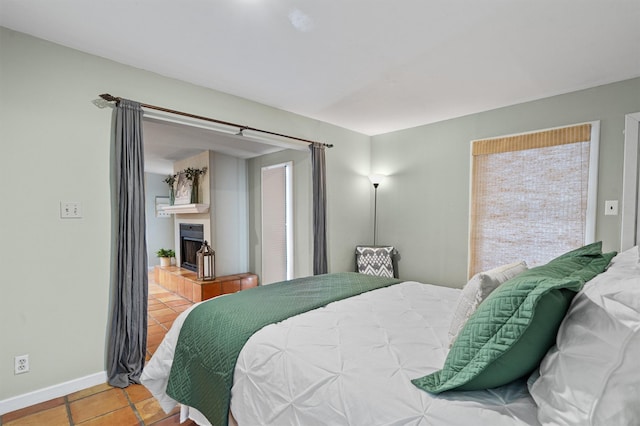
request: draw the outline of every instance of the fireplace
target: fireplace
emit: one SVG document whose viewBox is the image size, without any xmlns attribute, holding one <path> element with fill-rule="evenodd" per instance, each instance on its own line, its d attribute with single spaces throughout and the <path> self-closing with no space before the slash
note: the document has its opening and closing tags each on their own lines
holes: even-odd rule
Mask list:
<svg viewBox="0 0 640 426">
<path fill-rule="evenodd" d="M 197 271 L 196 254 L 199 249 L 200 249 L 204 240 L 204 225 L 198 224 L 186 224 L 182 223 L 179 228 L 180 234 L 180 267 L 193 271 Z"/>
</svg>

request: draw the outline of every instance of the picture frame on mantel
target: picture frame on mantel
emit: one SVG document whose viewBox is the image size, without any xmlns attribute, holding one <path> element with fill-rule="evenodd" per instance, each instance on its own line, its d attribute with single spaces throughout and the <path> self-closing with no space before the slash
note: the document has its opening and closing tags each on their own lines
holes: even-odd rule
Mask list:
<svg viewBox="0 0 640 426">
<path fill-rule="evenodd" d="M 193 187 L 193 182 L 187 178 L 186 173 L 180 172 L 177 179 L 177 185 L 174 204 L 178 205 L 191 204 L 191 194 Z"/>
</svg>

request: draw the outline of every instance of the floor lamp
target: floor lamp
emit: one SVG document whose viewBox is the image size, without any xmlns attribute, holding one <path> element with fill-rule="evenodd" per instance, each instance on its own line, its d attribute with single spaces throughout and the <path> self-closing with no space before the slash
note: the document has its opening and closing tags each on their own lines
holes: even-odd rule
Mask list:
<svg viewBox="0 0 640 426">
<path fill-rule="evenodd" d="M 374 219 L 373 240 L 373 244 L 375 247 L 377 240 L 377 190 L 380 183 L 385 179 L 384 175 L 377 174 L 375 175 L 370 175 L 369 178 L 374 188 Z"/>
</svg>

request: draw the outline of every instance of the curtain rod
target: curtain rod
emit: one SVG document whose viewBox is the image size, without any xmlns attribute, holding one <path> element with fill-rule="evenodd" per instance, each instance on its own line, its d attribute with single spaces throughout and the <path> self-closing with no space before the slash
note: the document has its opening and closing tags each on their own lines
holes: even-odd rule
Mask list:
<svg viewBox="0 0 640 426">
<path fill-rule="evenodd" d="M 275 136 L 282 137 L 307 143 L 312 144 L 320 144 L 327 148 L 332 148 L 334 144 L 323 143 L 287 135 L 260 129 L 249 126 L 228 122 L 207 117 L 192 114 L 153 105 L 142 103 L 140 103 L 140 106 L 146 108 L 174 114 L 197 119 L 239 128 L 241 133 L 244 130 L 249 130 Z M 109 94 L 101 94 L 100 97 L 106 101 L 119 103 L 122 98 L 113 96 Z"/>
</svg>

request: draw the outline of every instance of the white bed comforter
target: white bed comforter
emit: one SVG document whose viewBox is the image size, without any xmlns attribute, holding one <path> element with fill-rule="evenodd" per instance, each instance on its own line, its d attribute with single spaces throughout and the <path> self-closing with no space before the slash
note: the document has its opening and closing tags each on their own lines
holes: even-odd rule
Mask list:
<svg viewBox="0 0 640 426">
<path fill-rule="evenodd" d="M 362 294 L 263 328 L 251 337 L 241 352 L 235 369 L 231 403 L 231 410 L 239 425 L 489 425 L 537 425 L 536 407 L 523 382 L 492 390 L 471 392 L 450 392 L 434 396 L 413 386 L 410 380 L 441 368 L 448 349 L 447 331 L 460 290 L 412 282 L 400 284 Z M 145 369 L 142 380 L 167 411 L 176 404 L 164 392 L 169 373 L 173 351 L 183 319 L 179 318 Z"/>
</svg>

